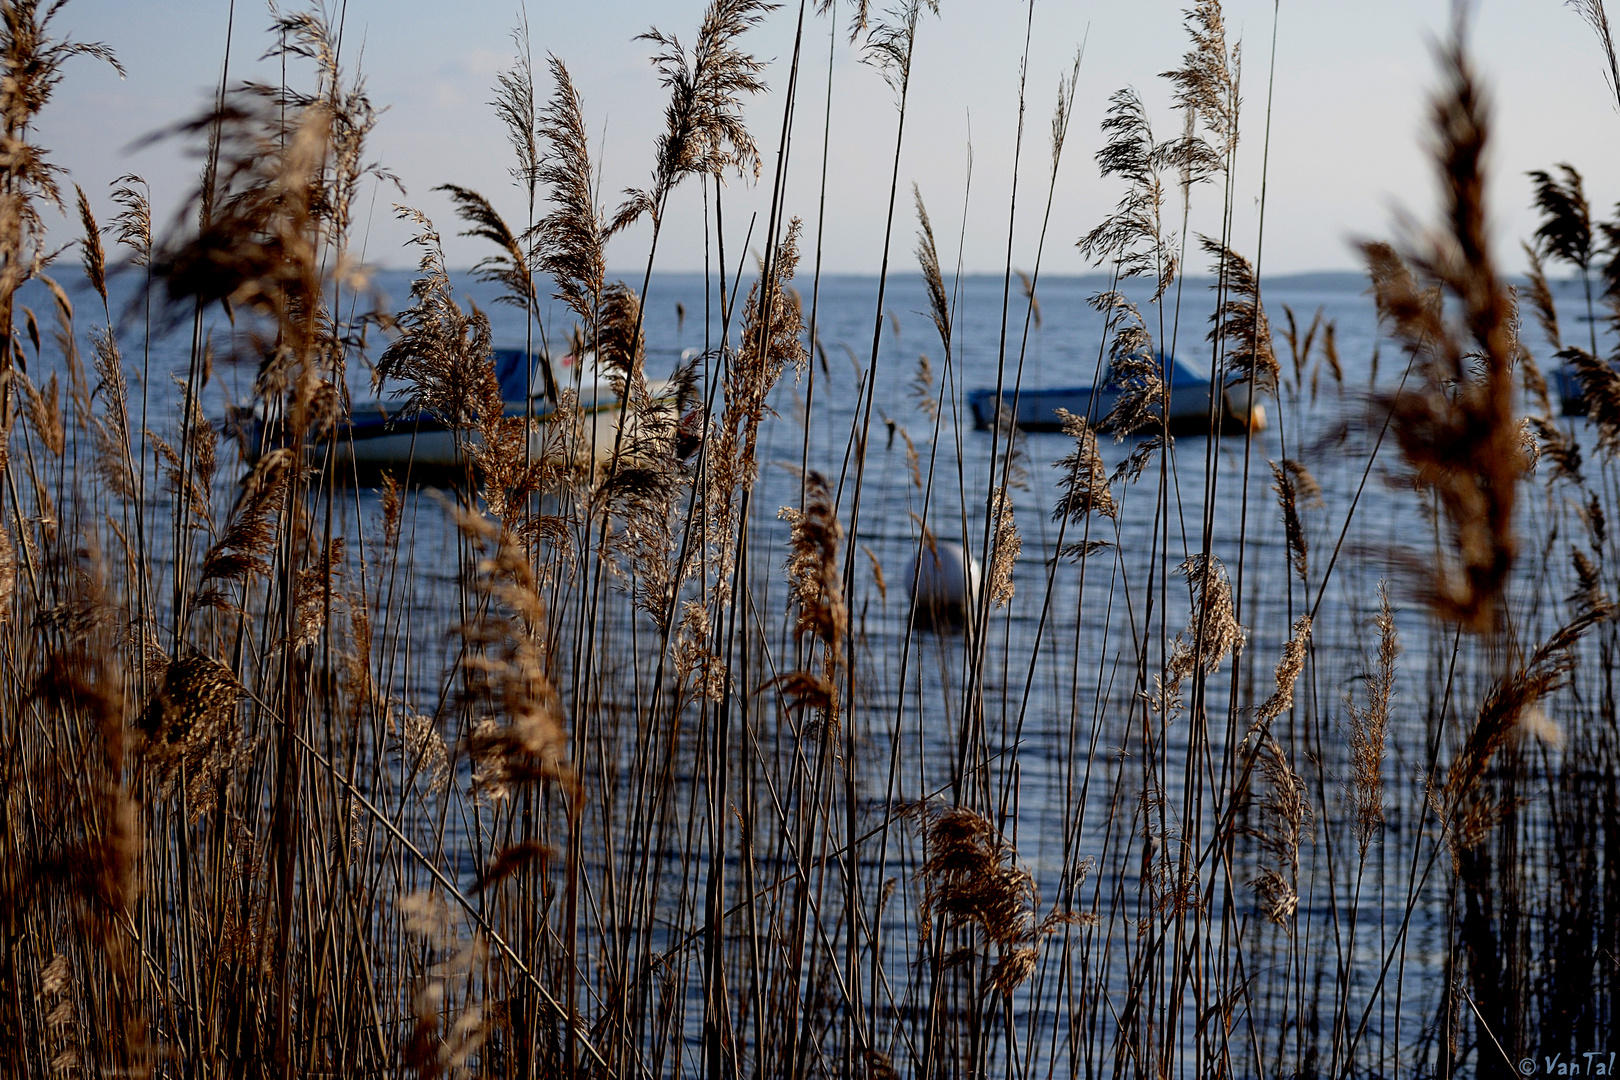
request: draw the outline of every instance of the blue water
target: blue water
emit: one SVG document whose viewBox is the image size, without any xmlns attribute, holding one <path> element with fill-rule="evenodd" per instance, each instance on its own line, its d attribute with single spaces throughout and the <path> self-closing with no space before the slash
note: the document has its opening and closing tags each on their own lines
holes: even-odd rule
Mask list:
<svg viewBox="0 0 1620 1080">
<path fill-rule="evenodd" d="M 1271 689 L 1272 670 L 1297 616 L 1318 603 L 1314 685 L 1299 687 L 1300 708 L 1275 729 L 1309 788 L 1317 816 L 1301 854 L 1298 949 L 1334 977 L 1335 933 L 1352 892 L 1345 866 L 1343 698 L 1371 656 L 1377 581 L 1390 576 L 1406 651 L 1386 770 L 1389 832 L 1373 849 L 1360 894 L 1363 932 L 1346 961 L 1358 972 L 1351 995 L 1357 1016 L 1405 913 L 1409 832 L 1422 809 L 1425 717 L 1443 658 L 1394 563 L 1395 548 L 1422 549 L 1430 533 L 1390 446 L 1372 459 L 1379 420 L 1371 396 L 1399 384 L 1407 358 L 1379 333 L 1370 300 L 1353 274 L 1272 279 L 1264 292 L 1285 377 L 1264 432 L 1176 442 L 1162 477 L 1155 460 L 1135 484 L 1114 488 L 1123 508 L 1117 522 L 1094 516 L 1087 539 L 1109 542 L 1081 563 L 1055 560 L 1056 462 L 1073 443 L 1063 434 L 1020 437 L 1011 500 L 1023 541 L 1008 607 L 992 612 L 981 666 L 963 634 L 907 633 L 906 585 L 925 516 L 931 531 L 983 558 L 993 436 L 972 428 L 965 392 L 997 384 L 1033 388 L 1091 384 L 1104 357 L 1103 319 L 1086 301 L 1107 282 L 1097 278 L 1042 278 L 1037 318 L 1015 277 L 970 276 L 952 284 L 954 335 L 947 359 L 916 274 L 896 274 L 878 307 L 876 278 L 804 275 L 794 282 L 818 340 L 810 363 L 783 376 L 761 436 L 749 575 L 771 664 L 793 657 L 781 570 L 788 529 L 776 510 L 799 502 L 801 462 L 829 477 L 857 564 L 851 612 L 858 643 L 855 771 L 862 829 L 877 825 L 898 805 L 958 791 L 952 766 L 970 685 L 982 696 L 987 760 L 978 780 L 1049 909 L 1053 903 L 1103 913 L 1090 953 L 1104 987 L 1119 990 L 1137 931 L 1114 916 L 1150 917 L 1137 903 L 1141 827 L 1112 818 L 1110 806 L 1134 807 L 1142 780 L 1136 649 L 1148 649 L 1151 671 L 1189 616 L 1186 583 L 1153 575 L 1166 544 L 1171 565 L 1200 549 L 1207 470 L 1215 493 L 1211 548 L 1241 587 L 1238 605 L 1248 644 L 1209 679 L 1211 760 L 1188 767 L 1189 721 L 1185 712 L 1165 728 L 1164 807 L 1174 837 L 1187 775 L 1230 783 L 1221 760 L 1229 698 L 1241 725 Z M 458 591 L 454 537 L 438 497 L 412 493 L 406 551 L 413 565 L 393 628 L 406 654 L 386 690 L 431 717 L 447 699 Z M 715 377 L 720 338 L 738 340 L 738 316 L 723 326 L 714 284 L 695 274 L 654 274 L 645 305 L 649 377 L 662 378 L 695 349 L 703 382 Z M 1368 1030 L 1380 1061 L 1406 1054 L 1434 1013 L 1445 950 L 1444 885 L 1438 874 L 1423 887 L 1402 967 L 1405 992 L 1376 1009 Z M 1046 1067 L 1083 1070 L 1075 987 L 1058 979 L 1057 947 L 1047 947 L 1040 976 L 1016 998 Z M 248 400 L 258 351 L 249 324 L 214 310 L 204 318 L 215 359 L 203 405 L 211 417 Z M 1161 348 L 1208 366 L 1209 283 L 1189 279 L 1144 314 Z M 1323 490 L 1302 512 L 1312 560 L 1308 588 L 1292 579 L 1268 461 L 1300 460 Z M 184 309 L 150 345 L 148 427 L 171 437 L 189 354 L 190 322 Z M 1287 308 L 1303 330 L 1317 312 L 1335 327 L 1342 384 L 1313 355 L 1298 373 L 1282 335 Z M 142 400 L 142 322 L 135 281 L 122 281 L 114 303 L 137 426 Z M 906 985 L 918 954 L 914 907 L 898 902 L 885 913 L 882 970 Z M 916 866 L 916 844 L 899 825 L 890 842 L 861 848 L 865 893 Z M 460 293 L 489 314 L 497 348 L 525 345 L 523 313 L 495 302 L 495 290 L 459 275 Z M 354 489 L 336 501 L 343 528 L 363 552 L 377 496 Z M 1272 1023 L 1281 1004 L 1264 996 L 1280 952 L 1253 961 L 1255 1020 Z M 920 406 L 913 384 L 925 354 L 946 402 L 937 427 Z M 572 326 L 567 312 L 549 304 L 535 342 L 560 358 Z M 357 400 L 373 396 L 368 371 L 381 337 L 373 327 L 368 349 L 348 358 L 349 392 Z M 703 915 L 690 897 L 670 909 L 658 949 L 685 938 Z M 876 1022 L 897 1061 L 902 1057 L 904 1006 L 896 1004 Z M 374 278 L 389 307 L 406 303 L 410 274 L 385 271 Z M 215 500 L 223 512 L 243 467 L 222 450 Z M 72 286 L 81 334 L 99 315 L 99 304 L 81 283 Z M 849 451 L 871 386 L 871 421 L 864 467 Z M 698 965 L 686 985 L 688 1055 L 696 1050 Z M 1104 438 L 1100 450 L 1111 469 L 1141 444 Z M 1526 534 L 1538 535 L 1554 512 L 1526 499 Z M 480 863 L 464 824 L 458 872 Z M 1256 919 L 1254 893 L 1239 889 L 1228 900 Z M 31 373 L 63 368 L 48 346 Z M 43 317 L 51 301 L 31 286 L 26 299 Z M 834 894 L 822 918 L 832 935 L 840 905 Z M 1100 1035 L 1090 1055 L 1106 1065 L 1111 1044 Z M 1559 288 L 1572 327 L 1574 289 Z M 1156 591 L 1154 623 L 1146 622 L 1148 590 Z M 1169 518 L 1157 515 L 1161 479 Z M 786 759 L 761 755 L 767 773 Z M 753 809 L 770 821 L 764 794 Z M 1573 427 L 1588 451 L 1591 432 Z"/>
</svg>

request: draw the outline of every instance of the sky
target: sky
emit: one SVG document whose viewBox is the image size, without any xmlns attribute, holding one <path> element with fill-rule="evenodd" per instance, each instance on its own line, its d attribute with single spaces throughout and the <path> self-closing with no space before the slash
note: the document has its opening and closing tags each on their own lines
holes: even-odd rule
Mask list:
<svg viewBox="0 0 1620 1080">
<path fill-rule="evenodd" d="M 1104 218 L 1121 194 L 1117 179 L 1099 177 L 1095 159 L 1110 94 L 1129 85 L 1142 93 L 1159 136 L 1179 133 L 1163 71 L 1177 66 L 1188 45 L 1181 4 L 1170 0 L 1032 0 L 955 0 L 944 0 L 919 26 L 899 167 L 890 263 L 909 268 L 916 227 L 909 189 L 914 182 L 928 205 L 946 267 L 997 273 L 1007 263 L 1015 160 L 1018 190 L 1011 240 L 1013 266 L 1058 275 L 1089 271 L 1074 241 Z M 1232 246 L 1272 274 L 1356 267 L 1355 239 L 1394 237 L 1402 216 L 1431 221 L 1436 185 L 1425 152 L 1428 102 L 1438 79 L 1433 47 L 1450 28 L 1451 0 L 1226 0 L 1227 36 L 1242 46 L 1242 102 Z M 516 225 L 526 222 L 527 200 L 511 180 L 512 152 L 490 103 L 497 74 L 511 65 L 520 0 L 326 0 L 343 29 L 343 66 L 360 72 L 381 114 L 369 154 L 404 184 L 367 189 L 359 209 L 366 260 L 383 268 L 413 266 L 409 226 L 396 218 L 395 202 L 420 208 L 438 224 L 451 265 L 467 266 L 485 254 L 483 242 L 460 238 L 442 183 L 480 190 Z M 70 0 L 53 25 L 58 33 L 111 46 L 128 75 L 86 58 L 74 60 L 39 122 L 39 140 L 107 220 L 111 182 L 132 171 L 149 180 L 161 227 L 172 226 L 199 173 L 197 147 L 171 138 L 142 146 L 142 138 L 208 107 L 229 45 L 229 79 L 280 80 L 280 62 L 267 62 L 269 9 L 252 0 L 122 0 Z M 1620 118 L 1593 32 L 1563 0 L 1477 0 L 1468 41 L 1493 101 L 1489 207 L 1497 255 L 1510 273 L 1525 265 L 1518 245 L 1536 229 L 1526 171 L 1569 160 L 1585 175 L 1592 204 L 1607 215 L 1620 199 Z M 849 3 L 843 0 L 836 21 L 807 14 L 786 190 L 787 213 L 803 218 L 806 262 L 820 242 L 826 272 L 877 273 L 883 257 L 897 129 L 894 94 L 844 34 Z M 527 16 L 542 97 L 552 92 L 542 58 L 550 52 L 566 63 L 583 98 L 606 209 L 624 188 L 646 186 L 666 98 L 640 34 L 655 26 L 690 45 L 703 14 L 704 0 L 527 0 Z M 765 158 L 761 182 L 730 177 L 720 195 L 727 263 L 761 249 L 800 9 L 787 3 L 741 41 L 764 62 L 769 91 L 748 101 L 745 115 Z M 659 270 L 703 270 L 706 202 L 695 178 L 676 190 L 656 256 Z M 1054 180 L 1049 131 L 1058 85 L 1083 45 L 1073 118 Z M 640 227 L 614 238 L 609 266 L 627 275 L 644 268 L 650 234 Z M 1219 232 L 1220 193 L 1210 186 L 1194 192 L 1190 228 Z M 1018 150 L 1020 73 L 1027 28 L 1029 45 L 1022 152 Z M 824 220 L 820 216 L 824 125 L 829 128 Z M 311 85 L 308 65 L 292 64 L 288 83 Z M 58 242 L 70 240 L 77 227 L 55 219 Z"/>
</svg>

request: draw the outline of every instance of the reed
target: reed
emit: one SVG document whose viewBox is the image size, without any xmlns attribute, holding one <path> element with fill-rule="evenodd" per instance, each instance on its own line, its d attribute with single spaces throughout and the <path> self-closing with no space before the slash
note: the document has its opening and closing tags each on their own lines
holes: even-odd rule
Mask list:
<svg viewBox="0 0 1620 1080">
<path fill-rule="evenodd" d="M 666 98 L 648 180 L 605 209 L 587 106 L 558 56 L 536 69 L 522 23 L 492 95 L 515 162 L 506 192 L 441 183 L 484 257 L 463 276 L 447 264 L 437 224 L 401 204 L 420 262 L 404 309 L 388 310 L 355 246 L 367 187 L 397 183 L 368 147 L 378 114 L 323 7 L 272 16 L 288 86 L 232 85 L 157 143 L 202 149 L 203 174 L 180 221 L 155 229 L 144 180 L 119 177 L 110 228 L 33 137 L 73 58 L 112 53 L 57 36 L 56 6 L 0 0 L 0 391 L 0 852 L 0 1061 L 9 1075 L 671 1077 L 1509 1076 L 1519 1063 L 1606 1046 L 1613 1034 L 1620 905 L 1614 459 L 1620 448 L 1620 225 L 1592 207 L 1573 163 L 1529 175 L 1528 285 L 1514 290 L 1489 235 L 1490 104 L 1459 27 L 1439 50 L 1430 147 L 1443 198 L 1437 224 L 1361 245 L 1390 367 L 1351 350 L 1334 317 L 1295 318 L 1233 236 L 1243 111 L 1240 57 L 1216 0 L 1187 11 L 1188 51 L 1168 73 L 1175 138 L 1133 89 L 1108 98 L 1095 165 L 1123 192 L 1077 249 L 1108 276 L 1083 310 L 1054 282 L 1046 241 L 1080 93 L 1080 52 L 1058 77 L 1039 231 L 1013 185 L 993 211 L 1009 230 L 998 295 L 978 297 L 914 181 L 916 281 L 889 264 L 927 16 L 966 17 L 919 0 L 890 10 L 712 0 L 689 49 L 671 32 L 645 35 Z M 793 206 L 804 32 L 828 17 L 830 81 L 844 34 L 873 70 L 838 74 L 896 99 L 887 222 L 867 351 L 833 340 L 820 271 L 832 110 L 816 206 Z M 1061 437 L 1027 436 L 1013 422 L 1047 337 L 1082 314 L 1121 396 L 1103 415 L 1060 414 Z M 410 469 L 364 477 L 350 386 L 368 364 L 374 391 L 407 410 L 395 433 L 447 427 L 460 458 L 442 490 Z M 1266 398 L 1279 434 L 1171 430 L 1163 352 L 1207 347 L 1217 386 Z M 670 340 L 655 266 L 667 219 L 703 201 L 707 299 L 683 298 Z M 749 37 L 764 19 L 797 17 L 774 156 L 756 146 L 744 106 L 771 93 Z M 542 379 L 523 410 L 502 399 L 488 291 L 519 313 Z M 613 237 L 642 217 L 653 226 L 639 287 L 608 274 Z M 967 383 L 990 375 L 1003 402 L 985 434 L 968 431 Z M 1563 420 L 1538 358 L 1574 373 L 1588 418 Z M 732 182 L 767 182 L 762 228 L 728 219 Z M 1591 332 L 1568 341 L 1564 274 L 1579 285 Z M 1180 288 L 1191 244 L 1210 260 L 1213 292 Z M 796 278 L 814 214 L 816 280 L 804 302 Z M 45 233 L 45 205 L 69 211 L 76 249 Z M 221 371 L 248 389 L 220 433 Z M 1576 3 L 1611 64 L 1603 5 Z M 674 364 L 689 318 L 700 317 L 705 349 Z"/>
</svg>

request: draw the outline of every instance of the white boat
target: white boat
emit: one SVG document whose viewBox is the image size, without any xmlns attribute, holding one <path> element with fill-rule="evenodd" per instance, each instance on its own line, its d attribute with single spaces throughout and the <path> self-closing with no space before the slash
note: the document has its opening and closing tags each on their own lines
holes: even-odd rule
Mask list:
<svg viewBox="0 0 1620 1080">
<path fill-rule="evenodd" d="M 386 471 L 409 474 L 411 479 L 425 482 L 462 477 L 470 461 L 469 449 L 481 443 L 477 430 L 452 426 L 433 413 L 393 402 L 375 400 L 353 404 L 349 418 L 335 432 L 341 470 L 365 479 Z M 600 465 L 612 459 L 624 403 L 611 382 L 595 377 L 586 364 L 581 374 L 593 377 L 574 386 L 564 383 L 561 390 L 577 394 L 577 426 L 570 432 L 555 423 L 555 408 L 542 394 L 524 394 L 529 377 L 522 350 L 496 350 L 495 359 L 507 418 L 531 417 L 537 422 L 529 432 L 529 452 L 535 460 L 564 448 L 564 440 L 573 440 L 565 451 Z M 261 406 L 251 413 L 238 412 L 226 421 L 241 438 L 250 461 L 275 442 L 274 426 L 266 423 Z M 677 407 L 674 383 L 664 380 L 647 383 L 652 399 L 673 412 Z"/>
<path fill-rule="evenodd" d="M 1045 389 L 1003 388 L 998 409 L 995 389 L 982 389 L 969 392 L 968 399 L 976 427 L 984 430 L 995 424 L 998 411 L 1005 411 L 1020 430 L 1038 432 L 1063 430 L 1060 409 L 1089 420 L 1100 429 L 1126 389 L 1110 368 L 1099 385 Z M 1177 358 L 1165 359 L 1162 354 L 1157 357 L 1161 371 L 1169 370 L 1169 423 L 1172 434 L 1207 434 L 1210 430 L 1212 383 L 1208 374 Z M 1246 386 L 1224 388 L 1216 415 L 1224 432 L 1265 429 L 1267 424 L 1264 404 L 1250 399 Z M 1156 416 L 1161 405 L 1149 408 Z M 1150 433 L 1158 424 L 1145 429 Z"/>
</svg>

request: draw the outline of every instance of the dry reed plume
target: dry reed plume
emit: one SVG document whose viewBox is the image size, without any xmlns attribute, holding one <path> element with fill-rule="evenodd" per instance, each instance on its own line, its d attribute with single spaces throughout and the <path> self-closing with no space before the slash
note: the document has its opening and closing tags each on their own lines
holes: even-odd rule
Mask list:
<svg viewBox="0 0 1620 1080">
<path fill-rule="evenodd" d="M 1410 370 L 1381 370 L 1374 322 L 1336 301 L 1298 319 L 1260 267 L 1273 239 L 1238 240 L 1254 179 L 1239 53 L 1218 0 L 1197 0 L 1181 19 L 1191 44 L 1165 76 L 1175 138 L 1156 137 L 1151 93 L 1123 89 L 1104 102 L 1100 172 L 1124 190 L 1077 248 L 1109 277 L 1085 300 L 1043 260 L 1045 230 L 1069 185 L 1061 148 L 1083 97 L 1078 58 L 1060 73 L 1040 241 L 1020 186 L 1006 195 L 998 330 L 968 266 L 985 199 L 966 184 L 948 230 L 913 185 L 915 278 L 888 267 L 923 95 L 935 93 L 924 0 L 874 10 L 710 0 L 693 40 L 650 31 L 658 93 L 648 179 L 609 213 L 586 104 L 560 58 L 535 67 L 524 22 L 490 93 L 513 185 L 479 190 L 437 176 L 478 260 L 459 274 L 426 215 L 400 207 L 420 259 L 403 312 L 382 311 L 360 255 L 370 197 L 398 186 L 370 150 L 381 112 L 345 59 L 343 11 L 274 11 L 270 31 L 284 86 L 221 84 L 206 110 L 163 134 L 198 149 L 201 178 L 172 224 L 151 218 L 174 194 L 129 175 L 112 182 L 110 228 L 36 140 L 70 58 L 111 53 L 59 38 L 58 5 L 0 0 L 0 349 L 0 814 L 0 1068 L 8 1075 L 922 1078 L 1482 1075 L 1613 1041 L 1620 838 L 1612 695 L 1620 395 L 1609 339 L 1620 303 L 1620 223 L 1594 210 L 1573 164 L 1520 177 L 1538 221 L 1517 295 L 1485 232 L 1486 96 L 1459 39 L 1444 49 L 1433 117 L 1444 221 L 1395 245 L 1365 244 L 1376 312 Z M 801 224 L 806 152 L 837 162 L 847 121 L 834 102 L 889 87 L 898 99 L 882 277 L 871 283 L 832 275 L 833 202 Z M 1171 430 L 1168 356 L 1178 342 L 1265 397 L 1274 426 L 1237 440 Z M 393 417 L 378 439 L 440 438 L 457 456 L 443 496 L 412 467 L 361 476 L 367 429 L 349 391 L 370 362 Z M 1020 430 L 1012 402 L 1096 370 L 1121 394 L 1102 415 L 1059 414 L 1061 440 Z M 521 341 L 536 372 L 527 402 L 503 400 L 495 348 Z M 641 279 L 615 281 L 609 267 L 642 219 L 652 228 Z M 675 218 L 702 283 L 653 272 Z M 782 109 L 770 149 L 748 126 L 769 72 Z M 1393 531 L 1417 587 L 1402 601 L 1379 581 Z M 767 62 L 747 45 L 766 18 L 792 30 L 792 52 Z M 994 375 L 998 402 L 978 433 L 966 395 Z M 1180 268 L 1204 253 L 1216 288 L 1178 288 Z M 1612 58 L 1602 3 L 1575 4 Z M 1557 409 L 1573 371 L 1588 419 Z M 871 352 L 840 339 L 870 314 Z M 929 620 L 939 592 L 967 617 Z M 46 234 L 59 208 L 77 244 Z"/>
<path fill-rule="evenodd" d="M 1446 212 L 1445 231 L 1426 236 L 1418 249 L 1404 256 L 1381 242 L 1363 245 L 1380 314 L 1415 359 L 1421 387 L 1388 398 L 1396 437 L 1417 484 L 1436 499 L 1448 528 L 1450 555 L 1436 567 L 1425 590 L 1435 611 L 1478 632 L 1500 627 L 1501 595 L 1518 550 L 1513 518 L 1523 459 L 1513 407 L 1513 368 L 1517 355 L 1512 336 L 1510 299 L 1492 263 L 1485 228 L 1483 157 L 1489 132 L 1485 96 L 1459 43 L 1443 52 L 1447 85 L 1433 106 L 1436 148 Z M 1441 309 L 1441 289 L 1456 299 L 1462 326 L 1448 324 Z"/>
<path fill-rule="evenodd" d="M 1396 673 L 1395 667 L 1400 648 L 1386 584 L 1379 583 L 1379 611 L 1375 621 L 1380 635 L 1375 668 L 1365 675 L 1366 704 L 1359 706 L 1347 698 L 1346 709 L 1349 716 L 1352 773 L 1349 785 L 1355 836 L 1360 856 L 1364 859 L 1371 840 L 1385 824 L 1384 767 Z"/>
</svg>

